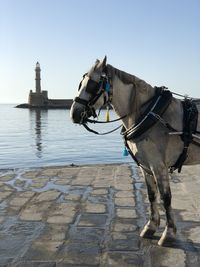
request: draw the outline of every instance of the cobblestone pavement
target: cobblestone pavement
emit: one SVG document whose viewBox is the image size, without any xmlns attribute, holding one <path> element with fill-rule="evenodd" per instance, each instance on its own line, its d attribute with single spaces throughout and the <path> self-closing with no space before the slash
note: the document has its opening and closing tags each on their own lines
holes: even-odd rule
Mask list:
<svg viewBox="0 0 200 267">
<path fill-rule="evenodd" d="M 78 167 L 53 167 L 28 170 L 6 170 L 0 172 L 0 267 L 8 266 L 15 267 L 39 267 L 102 266 L 118 266 L 122 267 L 131 266 L 158 266 L 195 267 L 200 265 L 200 176 L 200 167 L 188 167 L 183 170 L 181 175 L 173 175 L 171 182 L 174 208 L 178 231 L 177 241 L 164 247 L 158 247 L 157 242 L 164 228 L 164 213 L 162 212 L 161 228 L 152 240 L 139 238 L 139 233 L 147 218 L 149 208 L 144 181 L 141 177 L 139 171 L 134 165 L 95 165 Z"/>
</svg>

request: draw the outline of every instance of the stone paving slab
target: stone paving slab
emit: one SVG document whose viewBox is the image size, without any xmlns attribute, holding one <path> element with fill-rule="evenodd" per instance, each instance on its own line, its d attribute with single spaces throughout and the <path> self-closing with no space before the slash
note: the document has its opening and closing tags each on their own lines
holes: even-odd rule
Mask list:
<svg viewBox="0 0 200 267">
<path fill-rule="evenodd" d="M 164 228 L 164 214 L 161 210 L 161 227 L 153 239 L 140 239 L 139 234 L 149 215 L 149 207 L 145 184 L 139 170 L 135 165 L 127 164 L 112 164 L 108 165 L 101 165 L 52 167 L 24 170 L 0 170 L 0 267 L 43 267 L 98 266 L 102 267 L 111 266 L 121 267 L 132 266 L 142 266 L 165 267 L 169 266 L 182 267 L 200 267 L 200 180 L 198 176 L 200 172 L 200 166 L 183 168 L 182 174 L 174 174 L 171 178 L 171 185 L 175 215 L 178 231 L 176 241 L 164 247 L 159 247 L 157 243 Z"/>
</svg>

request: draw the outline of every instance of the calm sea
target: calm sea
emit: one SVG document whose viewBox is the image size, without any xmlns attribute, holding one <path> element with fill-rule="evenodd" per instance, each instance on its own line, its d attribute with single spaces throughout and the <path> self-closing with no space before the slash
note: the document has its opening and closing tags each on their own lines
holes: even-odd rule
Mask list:
<svg viewBox="0 0 200 267">
<path fill-rule="evenodd" d="M 122 157 L 123 141 L 120 135 L 120 130 L 106 136 L 98 136 L 88 132 L 81 126 L 72 124 L 69 115 L 69 110 L 36 110 L 20 109 L 14 108 L 14 104 L 0 104 L 0 169 L 51 166 L 74 164 L 116 163 L 131 162 L 130 156 L 126 157 Z M 120 122 L 97 126 L 92 125 L 93 128 L 101 132 L 108 131 L 118 126 Z M 104 120 L 105 116 L 104 110 L 100 118 Z M 116 118 L 114 112 L 111 112 L 111 118 Z"/>
</svg>

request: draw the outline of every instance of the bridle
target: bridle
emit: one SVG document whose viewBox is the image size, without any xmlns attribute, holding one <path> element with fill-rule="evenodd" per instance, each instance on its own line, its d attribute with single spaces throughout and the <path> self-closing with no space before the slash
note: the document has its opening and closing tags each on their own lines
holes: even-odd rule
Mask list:
<svg viewBox="0 0 200 267">
<path fill-rule="evenodd" d="M 82 99 L 84 98 L 77 97 L 73 100 L 76 102 L 83 105 L 85 108 L 82 114 L 82 122 L 87 122 L 88 120 L 87 118 L 91 116 L 95 118 L 97 117 L 96 110 L 95 112 L 94 106 L 95 104 L 102 95 L 104 95 L 104 102 L 102 107 L 110 105 L 112 96 L 111 89 L 111 85 L 110 80 L 105 72 L 103 72 L 100 78 L 99 82 L 93 80 L 87 75 L 89 74 L 87 73 L 83 75 L 83 79 L 80 83 L 78 90 L 79 91 L 81 87 L 83 81 L 86 76 L 88 76 L 89 77 L 89 79 L 86 86 L 86 92 L 91 95 L 89 100 Z"/>
<path fill-rule="evenodd" d="M 110 123 L 118 121 L 126 117 L 128 115 L 125 115 L 117 119 L 106 121 L 93 120 L 88 118 L 89 117 L 93 115 L 94 119 L 99 117 L 98 116 L 94 107 L 95 104 L 102 95 L 104 95 L 104 102 L 102 106 L 99 110 L 99 114 L 103 107 L 105 107 L 109 110 L 111 106 L 112 96 L 112 90 L 111 79 L 107 73 L 107 69 L 105 67 L 104 70 L 101 75 L 100 78 L 99 82 L 97 82 L 93 80 L 88 76 L 88 73 L 85 73 L 82 80 L 79 85 L 78 91 L 80 91 L 84 78 L 87 76 L 89 77 L 89 79 L 86 86 L 86 92 L 90 94 L 91 96 L 89 100 L 86 100 L 82 98 L 78 97 L 77 97 L 73 100 L 78 103 L 83 105 L 85 108 L 83 112 L 82 113 L 82 118 L 80 124 L 82 124 L 85 128 L 88 131 L 98 135 L 104 135 L 109 134 L 117 130 L 123 126 L 121 125 L 108 132 L 100 133 L 90 128 L 87 124 L 88 122 L 91 123 Z"/>
</svg>

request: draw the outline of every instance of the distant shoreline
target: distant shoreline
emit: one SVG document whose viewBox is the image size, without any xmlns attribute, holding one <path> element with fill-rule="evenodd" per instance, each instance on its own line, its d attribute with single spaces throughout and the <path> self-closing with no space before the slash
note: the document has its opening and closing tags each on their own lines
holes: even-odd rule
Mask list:
<svg viewBox="0 0 200 267">
<path fill-rule="evenodd" d="M 15 106 L 15 108 L 31 109 L 70 109 L 73 102 L 73 100 L 68 100 L 68 103 L 64 104 L 57 104 L 59 105 L 53 104 L 49 104 L 40 106 L 38 105 L 39 106 L 31 105 L 26 103 L 20 104 Z"/>
</svg>

